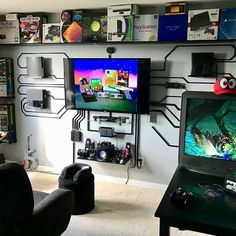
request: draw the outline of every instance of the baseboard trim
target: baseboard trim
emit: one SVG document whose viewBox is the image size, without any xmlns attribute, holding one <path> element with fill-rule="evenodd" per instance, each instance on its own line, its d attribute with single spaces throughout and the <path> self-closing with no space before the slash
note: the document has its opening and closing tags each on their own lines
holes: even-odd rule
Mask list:
<svg viewBox="0 0 236 236">
<path fill-rule="evenodd" d="M 150 182 L 137 180 L 133 179 L 129 179 L 127 185 L 132 186 L 145 188 L 156 189 L 161 191 L 165 191 L 167 189 L 167 185 Z M 103 175 L 97 174 L 95 174 L 95 181 L 101 181 L 115 183 L 121 184 L 125 184 L 127 180 L 128 179 L 116 177 Z M 42 166 L 38 166 L 37 169 L 37 171 L 45 172 L 48 173 L 59 174 L 61 173 L 61 169 L 54 168 L 52 167 Z"/>
</svg>

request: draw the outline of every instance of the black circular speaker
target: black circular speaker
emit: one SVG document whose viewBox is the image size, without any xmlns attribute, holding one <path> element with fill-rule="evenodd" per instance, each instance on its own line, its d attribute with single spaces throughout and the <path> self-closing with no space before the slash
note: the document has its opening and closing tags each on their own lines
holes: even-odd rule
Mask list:
<svg viewBox="0 0 236 236">
<path fill-rule="evenodd" d="M 98 146 L 96 150 L 96 154 L 97 160 L 102 161 L 111 161 L 114 155 L 114 145 L 109 144 L 111 143 L 104 142 L 99 146 Z"/>
</svg>

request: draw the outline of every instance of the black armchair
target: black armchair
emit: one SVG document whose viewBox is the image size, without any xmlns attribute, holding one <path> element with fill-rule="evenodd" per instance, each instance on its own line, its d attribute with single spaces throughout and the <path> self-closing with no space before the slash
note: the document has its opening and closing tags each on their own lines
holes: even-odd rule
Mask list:
<svg viewBox="0 0 236 236">
<path fill-rule="evenodd" d="M 8 163 L 0 165 L 0 236 L 60 236 L 66 229 L 70 220 L 74 203 L 74 196 L 72 191 L 63 189 L 57 189 L 47 196 L 40 202 L 34 206 L 34 201 L 32 189 L 28 176 L 23 167 L 18 164 L 12 163 Z"/>
</svg>

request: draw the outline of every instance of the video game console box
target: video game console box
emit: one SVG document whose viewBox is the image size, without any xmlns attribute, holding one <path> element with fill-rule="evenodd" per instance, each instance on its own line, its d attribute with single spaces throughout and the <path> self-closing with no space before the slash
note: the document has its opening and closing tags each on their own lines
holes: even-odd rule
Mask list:
<svg viewBox="0 0 236 236">
<path fill-rule="evenodd" d="M 184 15 L 160 15 L 159 17 L 158 36 L 158 41 L 186 41 L 187 37 L 187 27 L 188 15 L 186 14 L 182 14 Z"/>
<path fill-rule="evenodd" d="M 236 39 L 236 30 L 235 32 L 236 26 L 236 8 L 231 8 L 229 9 L 221 9 L 220 16 L 219 30 L 218 35 L 218 39 L 222 40 L 235 39 Z"/>
<path fill-rule="evenodd" d="M 133 40 L 136 41 L 157 41 L 158 29 L 158 22 L 159 16 L 156 14 L 150 14 L 148 15 L 138 15 L 134 16 L 134 27 Z"/>
<path fill-rule="evenodd" d="M 37 13 L 29 14 L 30 13 L 26 14 L 20 14 L 19 18 L 20 36 L 20 43 L 42 43 L 42 25 L 46 23 L 47 23 L 47 18 L 45 15 Z"/>
<path fill-rule="evenodd" d="M 82 20 L 83 14 L 83 10 L 63 10 L 61 14 L 61 42 L 64 43 L 80 42 L 82 41 L 83 33 Z"/>
<path fill-rule="evenodd" d="M 60 23 L 51 23 L 49 24 L 43 24 L 43 43 L 59 43 L 61 42 L 60 31 Z"/>
<path fill-rule="evenodd" d="M 113 17 L 108 17 L 107 39 L 107 41 L 132 41 L 133 39 L 133 16 L 115 16 Z"/>
<path fill-rule="evenodd" d="M 124 5 L 119 5 L 109 6 L 107 9 L 107 13 L 108 17 L 121 16 L 126 16 L 135 15 L 139 14 L 139 9 L 137 5 L 135 4 L 126 4 Z"/>
<path fill-rule="evenodd" d="M 205 9 L 203 10 L 190 10 L 188 13 L 188 31 L 187 40 L 217 40 L 218 34 L 219 15 L 220 9 Z"/>
<path fill-rule="evenodd" d="M 19 22 L 17 16 L 17 14 L 8 14 L 6 15 L 0 15 L 0 44 L 16 44 L 20 43 L 19 28 Z"/>
<path fill-rule="evenodd" d="M 84 16 L 83 19 L 82 23 L 83 31 L 83 41 L 86 42 L 103 42 L 107 40 L 107 17 L 105 16 Z"/>
</svg>

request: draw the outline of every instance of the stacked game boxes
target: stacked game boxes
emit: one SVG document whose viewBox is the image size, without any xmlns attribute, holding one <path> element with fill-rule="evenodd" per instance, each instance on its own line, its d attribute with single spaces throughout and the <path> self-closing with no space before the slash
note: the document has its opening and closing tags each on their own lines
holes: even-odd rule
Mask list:
<svg viewBox="0 0 236 236">
<path fill-rule="evenodd" d="M 108 20 L 107 37 L 107 41 L 132 41 L 133 39 L 133 16 L 137 14 L 138 14 L 138 9 L 137 5 L 133 4 L 128 4 L 130 5 L 122 5 L 112 6 L 108 7 L 107 11 L 108 15 Z"/>
<path fill-rule="evenodd" d="M 14 104 L 0 104 L 0 143 L 15 143 L 16 141 L 16 134 L 15 117 L 15 109 Z"/>
<path fill-rule="evenodd" d="M 186 8 L 185 3 L 181 2 L 183 3 L 167 3 L 165 7 L 165 15 L 163 15 L 159 16 L 158 40 L 159 41 L 185 41 L 187 38 L 187 25 L 188 15 L 186 12 Z"/>
<path fill-rule="evenodd" d="M 0 58 L 0 98 L 13 98 L 15 94 L 14 93 L 14 83 L 13 64 L 13 59 L 11 58 Z"/>
</svg>

